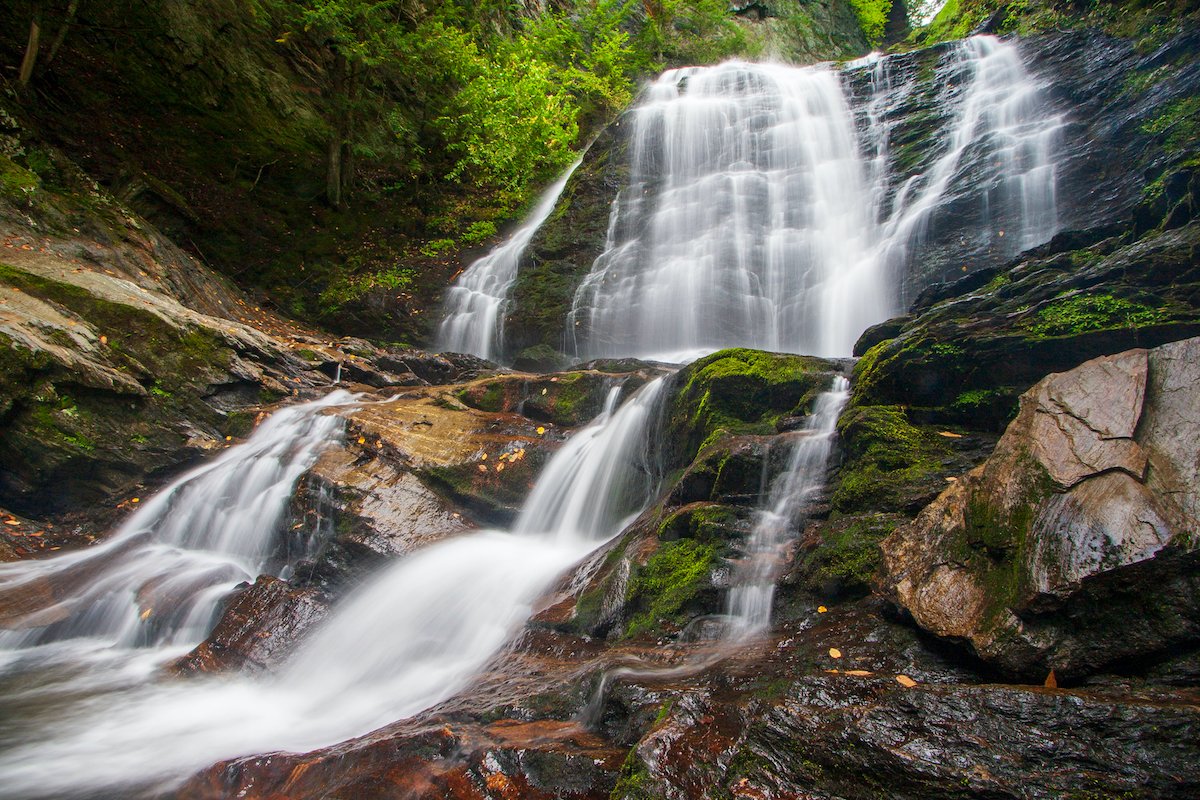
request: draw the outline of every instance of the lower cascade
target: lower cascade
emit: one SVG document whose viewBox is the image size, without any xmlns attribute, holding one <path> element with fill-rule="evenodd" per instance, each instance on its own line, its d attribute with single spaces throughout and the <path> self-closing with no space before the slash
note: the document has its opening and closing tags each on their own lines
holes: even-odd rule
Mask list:
<svg viewBox="0 0 1200 800">
<path fill-rule="evenodd" d="M 453 694 L 480 669 L 530 613 L 530 603 L 560 574 L 620 530 L 650 500 L 656 470 L 644 448 L 665 381 L 652 381 L 618 409 L 620 387 L 614 387 L 600 416 L 570 439 L 548 463 L 513 532 L 485 531 L 428 547 L 392 566 L 347 598 L 320 631 L 312 635 L 276 679 L 203 682 L 192 686 L 153 679 L 156 668 L 202 639 L 205 627 L 179 628 L 174 636 L 95 638 L 109 627 L 80 625 L 61 635 L 77 637 L 41 643 L 43 637 L 9 633 L 0 663 L 2 680 L 22 686 L 2 699 L 22 711 L 26 721 L 20 731 L 8 730 L 0 741 L 0 779 L 7 797 L 60 797 L 103 786 L 152 791 L 219 759 L 279 749 L 306 751 L 353 737 L 413 714 Z M 337 418 L 319 415 L 321 409 L 353 399 L 340 391 L 315 404 L 284 410 L 247 442 L 156 496 L 128 525 L 141 528 L 139 517 L 157 515 L 175 502 L 186 520 L 188 495 L 203 491 L 205 475 L 224 474 L 241 490 L 224 511 L 235 527 L 284 502 L 302 469 L 290 469 L 286 483 L 247 481 L 244 463 L 264 468 L 291 453 L 310 453 L 321 440 L 311 429 L 335 431 Z M 95 565 L 76 597 L 85 601 L 105 579 L 105 565 Z M 29 565 L 47 573 L 81 563 L 77 555 Z M 193 591 L 206 599 L 207 621 L 217 592 Z M 129 596 L 125 589 L 112 595 L 114 603 Z M 291 424 L 290 437 L 279 436 Z"/>
</svg>

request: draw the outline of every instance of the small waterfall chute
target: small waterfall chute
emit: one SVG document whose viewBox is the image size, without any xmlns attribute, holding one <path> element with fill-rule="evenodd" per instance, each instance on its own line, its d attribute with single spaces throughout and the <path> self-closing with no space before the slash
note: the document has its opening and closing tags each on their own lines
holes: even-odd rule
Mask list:
<svg viewBox="0 0 1200 800">
<path fill-rule="evenodd" d="M 286 538 L 280 529 L 286 507 L 300 476 L 312 466 L 322 450 L 340 438 L 345 423 L 338 416 L 321 413 L 329 407 L 354 402 L 355 396 L 340 390 L 317 401 L 282 409 L 265 420 L 247 440 L 181 476 L 144 503 L 107 541 L 94 547 L 50 559 L 0 565 L 0 595 L 23 593 L 36 586 L 42 607 L 22 618 L 19 630 L 0 631 L 0 650 L 13 650 L 47 642 L 82 637 L 117 647 L 166 645 L 191 646 L 203 640 L 211 626 L 218 601 L 236 584 L 265 572 L 279 572 L 306 553 L 286 551 Z"/>
<path fill-rule="evenodd" d="M 503 356 L 503 320 L 509 292 L 516 278 L 521 256 L 538 229 L 553 210 L 568 180 L 579 163 L 578 159 L 545 191 L 526 220 L 510 238 L 467 267 L 448 291 L 443 311 L 443 320 L 436 335 L 438 352 L 459 352 L 494 360 Z"/>
</svg>

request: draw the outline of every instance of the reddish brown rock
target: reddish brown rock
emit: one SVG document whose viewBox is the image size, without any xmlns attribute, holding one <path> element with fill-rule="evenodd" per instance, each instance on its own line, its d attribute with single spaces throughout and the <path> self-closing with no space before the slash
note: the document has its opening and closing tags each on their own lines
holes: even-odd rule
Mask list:
<svg viewBox="0 0 1200 800">
<path fill-rule="evenodd" d="M 168 669 L 180 675 L 242 671 L 254 673 L 272 671 L 307 631 L 325 616 L 327 608 L 315 591 L 294 588 L 274 577 L 263 575 L 231 599 L 219 623 L 207 640 L 185 656 L 172 663 Z"/>
</svg>

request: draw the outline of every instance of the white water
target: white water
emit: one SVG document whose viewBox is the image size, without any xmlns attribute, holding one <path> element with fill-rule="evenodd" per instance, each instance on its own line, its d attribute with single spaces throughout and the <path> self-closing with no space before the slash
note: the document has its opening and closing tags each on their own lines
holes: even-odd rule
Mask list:
<svg viewBox="0 0 1200 800">
<path fill-rule="evenodd" d="M 888 288 L 876 279 L 870 262 L 872 209 L 852 116 L 837 74 L 827 69 L 729 62 L 716 67 L 669 70 L 650 89 L 632 118 L 632 179 L 614 204 L 609 244 L 576 294 L 568 329 L 580 333 L 575 343 L 581 356 L 643 356 L 669 360 L 735 345 L 773 350 L 834 355 L 848 353 L 855 335 L 890 311 Z"/>
<path fill-rule="evenodd" d="M 503 319 L 509 291 L 517 275 L 520 257 L 537 230 L 553 210 L 560 194 L 580 161 L 575 161 L 559 179 L 546 190 L 525 222 L 507 241 L 470 265 L 448 291 L 437 339 L 437 351 L 467 353 L 487 359 L 495 359 L 503 353 Z"/>
<path fill-rule="evenodd" d="M 990 37 L 974 37 L 959 44 L 949 62 L 951 122 L 943 152 L 926 173 L 913 176 L 898 190 L 890 214 L 881 218 L 889 187 L 887 105 L 891 90 L 887 57 L 871 56 L 850 66 L 872 70 L 873 95 L 864 111 L 865 123 L 859 131 L 838 74 L 825 67 L 796 68 L 739 62 L 664 72 L 632 117 L 632 179 L 613 204 L 605 250 L 577 290 L 567 327 L 568 342 L 581 357 L 636 356 L 673 361 L 734 345 L 829 356 L 847 356 L 862 330 L 900 312 L 900 285 L 926 237 L 933 211 L 947 203 L 965 153 L 972 145 L 988 155 L 986 174 L 971 179 L 987 182 L 985 217 L 1016 220 L 1008 231 L 994 230 L 996 250 L 1009 254 L 1045 241 L 1056 231 L 1053 153 L 1061 119 L 1045 116 L 1039 88 L 1028 78 L 1015 47 Z"/>
<path fill-rule="evenodd" d="M 796 538 L 794 531 L 808 508 L 813 495 L 823 489 L 838 416 L 849 397 L 849 383 L 844 377 L 836 376 L 832 390 L 821 395 L 799 438 L 793 445 L 787 469 L 773 481 L 765 508 L 761 510 L 751 535 L 747 541 L 744 556 L 733 572 L 728 607 L 727 639 L 740 640 L 757 635 L 769 627 L 776 581 L 788 562 L 788 552 Z"/>
<path fill-rule="evenodd" d="M 259 426 L 250 439 L 183 475 L 146 502 L 102 545 L 49 559 L 0 565 L 0 592 L 47 591 L 56 599 L 23 619 L 22 630 L 0 631 L 0 652 L 53 641 L 84 637 L 102 646 L 197 645 L 208 633 L 217 601 L 236 584 L 268 571 L 277 573 L 305 554 L 305 543 L 290 541 L 278 527 L 299 476 L 312 466 L 322 450 L 341 436 L 343 424 L 339 417 L 320 413 L 327 407 L 353 402 L 355 396 L 340 390 L 319 401 L 280 410 Z"/>
<path fill-rule="evenodd" d="M 123 792 L 160 788 L 218 760 L 279 749 L 304 751 L 339 742 L 420 711 L 460 690 L 528 617 L 531 603 L 556 577 L 618 531 L 648 501 L 653 487 L 643 446 L 663 383 L 654 381 L 614 412 L 618 389 L 599 418 L 571 438 L 548 464 L 513 533 L 489 531 L 436 544 L 394 565 L 347 599 L 307 642 L 277 679 L 240 678 L 202 682 L 153 681 L 155 667 L 183 650 L 105 652 L 101 647 L 53 645 L 16 652 L 0 665 L 0 679 L 13 687 L 3 701 L 21 711 L 22 727 L 7 729 L 0 740 L 0 782 L 6 798 L 61 797 L 117 786 Z"/>
<path fill-rule="evenodd" d="M 1040 87 L 1030 80 L 1015 47 L 989 36 L 976 36 L 956 43 L 949 68 L 952 86 L 963 86 L 953 99 L 957 107 L 943 153 L 926 173 L 913 176 L 899 188 L 891 215 L 884 226 L 882 237 L 884 257 L 892 272 L 901 272 L 926 238 L 933 211 L 953 198 L 946 194 L 960 173 L 960 165 L 969 148 L 980 149 L 986 173 L 971 176 L 974 183 L 986 184 L 984 229 L 999 252 L 1012 254 L 1049 240 L 1058 229 L 1054 154 L 1064 120 L 1044 113 Z M 1013 222 L 1008 231 L 987 223 L 989 217 Z"/>
</svg>

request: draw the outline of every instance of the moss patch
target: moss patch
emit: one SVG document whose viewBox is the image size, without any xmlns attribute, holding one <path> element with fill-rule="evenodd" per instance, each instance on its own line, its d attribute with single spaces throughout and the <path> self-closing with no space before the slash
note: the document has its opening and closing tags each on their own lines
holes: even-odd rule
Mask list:
<svg viewBox="0 0 1200 800">
<path fill-rule="evenodd" d="M 719 428 L 731 433 L 754 434 L 774 433 L 776 421 L 781 417 L 806 413 L 817 395 L 828 387 L 835 368 L 828 362 L 814 357 L 783 355 L 745 349 L 733 349 L 718 352 L 691 364 L 677 375 L 668 403 L 668 437 L 674 449 L 673 463 L 680 465 L 689 462 L 702 446 Z"/>
<path fill-rule="evenodd" d="M 666 543 L 644 566 L 640 567 L 630 584 L 629 600 L 635 612 L 627 632 L 628 636 L 659 631 L 663 622 L 668 622 L 679 627 L 692 616 L 686 608 L 710 583 L 709 576 L 717 555 L 716 548 L 689 538 Z"/>
</svg>

